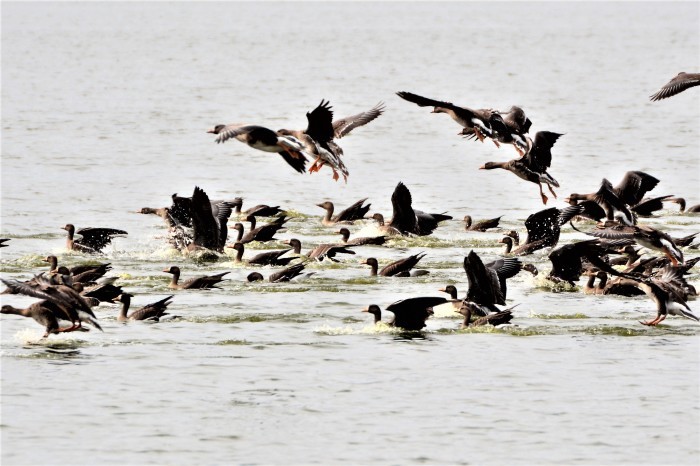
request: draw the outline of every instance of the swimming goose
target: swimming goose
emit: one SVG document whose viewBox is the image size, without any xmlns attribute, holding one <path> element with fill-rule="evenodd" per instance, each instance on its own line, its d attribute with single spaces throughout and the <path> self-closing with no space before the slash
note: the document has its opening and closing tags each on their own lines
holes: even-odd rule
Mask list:
<svg viewBox="0 0 700 466">
<path fill-rule="evenodd" d="M 326 214 L 322 220 L 322 225 L 333 225 L 341 222 L 346 223 L 350 223 L 355 220 L 359 220 L 364 218 L 372 204 L 363 205 L 367 198 L 365 198 L 356 202 L 340 212 L 337 215 L 333 216 L 334 210 L 334 203 L 327 201 L 316 205 L 326 210 Z"/>
<path fill-rule="evenodd" d="M 277 240 L 274 236 L 275 234 L 284 228 L 284 224 L 289 220 L 284 216 L 278 217 L 266 224 L 256 227 L 256 221 L 254 216 L 249 216 L 245 219 L 251 223 L 251 229 L 248 233 L 244 235 L 244 226 L 240 223 L 236 223 L 232 228 L 238 231 L 238 235 L 236 242 L 245 244 L 253 241 L 264 242 Z"/>
<path fill-rule="evenodd" d="M 686 210 L 686 200 L 681 197 L 674 197 L 676 198 L 667 199 L 671 202 L 679 204 L 679 212 L 684 213 L 684 212 L 693 213 L 700 213 L 700 204 L 694 205 Z"/>
<path fill-rule="evenodd" d="M 552 187 L 559 187 L 559 184 L 547 171 L 551 164 L 551 149 L 554 144 L 561 135 L 553 132 L 541 131 L 536 134 L 534 143 L 530 151 L 522 159 L 515 159 L 508 162 L 487 162 L 479 168 L 489 170 L 499 168 L 510 171 L 520 178 L 533 183 L 538 184 L 542 201 L 545 205 L 548 200 L 547 196 L 542 192 L 542 183 L 546 184 L 552 194 L 556 199 L 556 195 Z"/>
<path fill-rule="evenodd" d="M 306 255 L 309 259 L 315 259 L 318 261 L 322 261 L 327 258 L 334 262 L 340 262 L 334 258 L 338 254 L 355 254 L 355 251 L 348 249 L 354 245 L 342 244 L 321 244 L 309 251 Z M 301 241 L 293 237 L 292 239 L 283 241 L 285 244 L 289 244 L 293 249 L 293 254 L 301 254 Z"/>
<path fill-rule="evenodd" d="M 689 88 L 700 85 L 700 73 L 689 73 L 681 72 L 673 78 L 658 91 L 649 97 L 651 101 L 658 101 L 678 94 Z"/>
<path fill-rule="evenodd" d="M 72 276 L 73 281 L 83 283 L 96 280 L 102 277 L 112 268 L 110 263 L 100 263 L 96 264 L 87 264 L 75 266 L 68 269 L 68 273 Z M 55 272 L 58 268 L 58 260 L 56 256 L 51 255 L 41 260 L 48 263 L 50 267 L 49 272 Z"/>
<path fill-rule="evenodd" d="M 101 302 L 110 302 L 124 291 L 121 286 L 116 286 L 112 283 L 102 283 L 92 286 L 84 287 L 82 291 L 78 291 L 83 297 L 87 299 L 89 298 L 96 299 Z"/>
<path fill-rule="evenodd" d="M 490 219 L 484 220 L 474 223 L 472 217 L 468 215 L 466 215 L 463 220 L 465 223 L 465 231 L 475 231 L 484 232 L 490 229 L 494 228 L 498 228 L 500 220 L 502 216 Z"/>
<path fill-rule="evenodd" d="M 620 239 L 629 238 L 634 240 L 639 244 L 644 247 L 664 253 L 673 264 L 675 266 L 683 263 L 683 253 L 674 242 L 672 238 L 667 234 L 648 225 L 638 225 L 632 226 L 613 223 L 585 233 L 599 238 L 616 239 Z"/>
<path fill-rule="evenodd" d="M 286 282 L 290 281 L 301 274 L 305 268 L 305 263 L 297 263 L 280 271 L 270 274 L 268 281 L 272 283 Z M 247 282 L 261 281 L 265 279 L 259 272 L 252 272 L 247 277 Z"/>
<path fill-rule="evenodd" d="M 66 247 L 70 250 L 89 253 L 99 253 L 106 246 L 111 243 L 113 238 L 119 236 L 126 236 L 128 233 L 122 230 L 107 228 L 83 228 L 76 231 L 75 226 L 71 224 L 67 224 L 61 228 L 68 232 Z M 81 238 L 74 239 L 75 233 Z"/>
<path fill-rule="evenodd" d="M 380 270 L 378 272 L 378 261 L 374 258 L 371 257 L 360 263 L 371 266 L 370 276 L 400 276 L 398 275 L 407 276 L 404 274 L 410 274 L 411 271 L 425 255 L 424 253 L 419 253 L 393 262 L 385 266 Z"/>
<path fill-rule="evenodd" d="M 181 271 L 178 266 L 172 266 L 169 268 L 162 271 L 166 273 L 172 274 L 172 279 L 168 287 L 172 289 L 205 289 L 220 288 L 215 285 L 224 280 L 224 276 L 230 272 L 225 272 L 209 276 L 203 276 L 191 278 L 182 283 L 178 283 Z"/>
<path fill-rule="evenodd" d="M 443 288 L 437 290 L 446 293 L 451 296 L 445 305 L 435 306 L 435 310 L 436 312 L 444 306 L 450 306 L 448 307 L 451 311 L 459 313 L 459 311 L 462 307 L 463 299 L 458 298 L 458 292 L 457 288 L 453 285 L 448 285 Z"/>
<path fill-rule="evenodd" d="M 447 302 L 447 299 L 440 297 L 417 297 L 397 301 L 386 307 L 386 310 L 394 313 L 394 319 L 387 324 L 391 326 L 407 330 L 418 331 L 422 329 L 426 326 L 426 321 L 433 313 L 433 307 Z M 378 305 L 373 304 L 362 310 L 362 312 L 368 312 L 374 316 L 374 322 L 377 323 L 381 321 L 381 310 Z"/>
<path fill-rule="evenodd" d="M 668 266 L 660 278 L 644 278 L 634 279 L 626 278 L 621 280 L 622 284 L 634 285 L 643 291 L 657 305 L 657 315 L 655 318 L 645 322 L 640 321 L 643 325 L 654 326 L 658 324 L 666 318 L 668 314 L 680 316 L 700 322 L 700 319 L 690 309 L 676 280 L 679 276 L 678 271 Z"/>
<path fill-rule="evenodd" d="M 224 125 L 220 124 L 207 131 L 207 133 L 217 134 L 216 143 L 222 143 L 232 138 L 244 143 L 251 147 L 265 152 L 276 153 L 280 155 L 293 169 L 299 173 L 304 173 L 306 170 L 306 164 L 308 160 L 303 152 L 304 146 L 301 141 L 290 135 L 285 135 L 277 133 L 270 129 L 262 126 L 242 124 L 234 124 Z"/>
<path fill-rule="evenodd" d="M 268 217 L 273 217 L 285 212 L 280 206 L 271 206 L 264 204 L 260 204 L 241 212 L 243 199 L 241 198 L 236 198 L 236 202 L 234 203 L 235 211 L 234 211 L 237 215 L 243 214 L 243 216 Z"/>
<path fill-rule="evenodd" d="M 464 128 L 459 134 L 473 134 L 482 142 L 487 137 L 493 137 L 493 132 L 490 122 L 491 117 L 494 112 L 492 110 L 482 109 L 476 110 L 464 107 L 460 107 L 448 102 L 440 101 L 424 97 L 408 92 L 397 92 L 398 96 L 421 107 L 432 106 L 433 108 L 432 113 L 446 113 L 455 121 Z"/>
<path fill-rule="evenodd" d="M 281 250 L 269 251 L 257 254 L 252 258 L 247 260 L 246 262 L 251 265 L 259 265 L 286 266 L 290 262 L 297 258 L 295 257 L 288 257 L 282 258 L 281 256 L 292 250 L 290 249 Z M 228 247 L 234 248 L 237 252 L 233 262 L 243 262 L 243 256 L 245 248 L 243 243 L 238 243 L 238 242 L 233 245 Z"/>
<path fill-rule="evenodd" d="M 510 323 L 513 317 L 512 312 L 512 308 L 506 310 L 494 312 L 478 318 L 470 323 L 472 314 L 476 313 L 480 310 L 479 306 L 471 302 L 465 301 L 463 305 L 458 312 L 464 316 L 464 320 L 461 327 L 464 328 L 488 325 L 496 326 Z"/>
<path fill-rule="evenodd" d="M 386 241 L 386 236 L 366 237 L 357 237 L 349 240 L 350 233 L 347 228 L 342 228 L 335 233 L 342 234 L 342 242 L 345 244 L 354 246 L 367 245 L 383 245 Z"/>
<path fill-rule="evenodd" d="M 385 224 L 384 216 L 380 213 L 375 213 L 370 217 L 377 222 L 377 228 L 382 235 L 389 236 L 402 236 L 402 233 L 398 229 L 391 226 Z"/>
<path fill-rule="evenodd" d="M 349 173 L 342 159 L 343 151 L 333 140 L 335 136 L 332 120 L 333 116 L 332 108 L 328 101 L 323 100 L 316 108 L 306 114 L 308 122 L 307 128 L 303 131 L 295 130 L 279 129 L 278 134 L 286 135 L 299 140 L 308 154 L 316 158 L 309 169 L 309 174 L 319 171 L 322 166 L 327 165 L 331 168 L 334 180 L 339 180 L 339 171 L 343 176 L 346 182 Z"/>
<path fill-rule="evenodd" d="M 430 235 L 438 226 L 440 221 L 453 219 L 453 217 L 445 214 L 427 213 L 413 209 L 411 193 L 403 183 L 399 182 L 394 191 L 391 198 L 393 209 L 393 217 L 389 225 L 397 229 L 403 234 L 414 234 L 420 236 Z"/>
<path fill-rule="evenodd" d="M 134 311 L 129 315 L 127 317 L 127 314 L 133 295 L 128 293 L 123 293 L 112 300 L 115 302 L 122 302 L 122 307 L 118 316 L 117 320 L 121 322 L 139 320 L 150 320 L 158 322 L 160 318 L 167 314 L 166 311 L 174 295 L 171 295 L 163 299 L 153 303 L 148 304 L 139 309 Z"/>
</svg>

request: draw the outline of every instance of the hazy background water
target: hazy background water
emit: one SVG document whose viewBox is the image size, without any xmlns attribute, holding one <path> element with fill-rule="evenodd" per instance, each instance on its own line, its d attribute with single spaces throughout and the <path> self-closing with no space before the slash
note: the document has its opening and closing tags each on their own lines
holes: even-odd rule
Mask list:
<svg viewBox="0 0 700 466">
<path fill-rule="evenodd" d="M 700 433 L 698 325 L 677 318 L 654 330 L 636 323 L 652 315 L 654 306 L 646 297 L 632 300 L 552 292 L 543 281 L 519 275 L 509 289 L 509 301 L 520 304 L 510 330 L 457 332 L 457 319 L 431 319 L 425 340 L 399 341 L 393 333 L 375 330 L 360 309 L 373 301 L 382 306 L 409 296 L 433 295 L 448 282 L 466 290 L 461 258 L 473 248 L 489 259 L 499 254 L 498 233 L 466 234 L 459 221 L 466 213 L 480 219 L 504 214 L 503 227 L 521 229 L 524 218 L 542 208 L 536 187 L 509 174 L 476 170 L 484 161 L 513 159 L 514 149 L 459 139 L 455 122 L 395 97 L 395 91 L 406 90 L 476 108 L 523 106 L 533 122 L 533 129 L 565 133 L 554 149 L 552 173 L 562 185 L 559 195 L 596 190 L 603 176 L 617 184 L 626 170 L 646 170 L 662 180 L 654 194 L 683 195 L 692 204 L 700 202 L 700 101 L 696 88 L 663 102 L 651 103 L 647 97 L 680 71 L 700 70 L 699 3 L 5 3 L 2 7 L 2 236 L 12 238 L 10 247 L 2 249 L 2 277 L 25 278 L 46 268 L 40 259 L 52 252 L 71 265 L 88 259 L 65 251 L 63 225 L 118 227 L 130 232 L 105 255 L 138 307 L 169 294 L 164 266 L 178 263 L 186 276 L 230 270 L 222 291 L 177 293 L 171 311 L 182 318 L 156 325 L 116 323 L 116 307 L 100 306 L 105 333 L 62 335 L 36 345 L 42 329 L 24 318 L 2 317 L 2 461 L 7 464 L 190 463 L 698 463 Z M 245 197 L 245 207 L 264 202 L 293 209 L 296 215 L 280 238 L 300 237 L 306 246 L 336 240 L 334 229 L 320 226 L 318 202 L 332 199 L 340 208 L 367 196 L 374 210 L 390 215 L 390 196 L 398 180 L 408 184 L 418 209 L 455 215 L 430 238 L 398 241 L 394 248 L 364 248 L 342 265 L 314 265 L 316 275 L 302 284 L 243 285 L 249 269 L 226 260 L 201 265 L 167 250 L 161 220 L 131 213 L 142 206 L 166 206 L 173 191 L 186 196 L 199 184 L 213 198 Z M 351 175 L 347 184 L 333 182 L 327 169 L 312 176 L 296 176 L 277 156 L 255 151 L 235 141 L 217 146 L 205 130 L 217 123 L 248 122 L 276 128 L 304 128 L 305 114 L 326 97 L 341 118 L 386 101 L 386 114 L 342 141 Z M 429 277 L 408 280 L 370 279 L 358 260 L 374 254 L 383 262 L 424 250 Z M 678 236 L 699 230 L 697 218 L 669 211 L 649 222 Z M 529 259 L 548 271 L 546 252 Z M 32 299 L 8 296 L 2 303 L 29 304 Z M 563 242 L 580 237 L 566 231 Z"/>
</svg>

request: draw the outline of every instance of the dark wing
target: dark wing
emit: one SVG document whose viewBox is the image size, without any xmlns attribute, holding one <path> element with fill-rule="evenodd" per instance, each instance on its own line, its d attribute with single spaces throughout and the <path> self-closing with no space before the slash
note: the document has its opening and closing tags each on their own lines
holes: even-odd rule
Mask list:
<svg viewBox="0 0 700 466">
<path fill-rule="evenodd" d="M 658 91 L 650 97 L 650 101 L 658 101 L 675 95 L 691 87 L 700 85 L 700 74 L 696 73 L 693 74 L 681 72 Z"/>
<path fill-rule="evenodd" d="M 648 192 L 655 188 L 660 180 L 644 172 L 638 171 L 627 171 L 622 180 L 613 190 L 617 197 L 625 203 L 632 206 L 638 204 Z"/>
<path fill-rule="evenodd" d="M 334 136 L 339 139 L 351 132 L 354 128 L 365 125 L 375 119 L 382 114 L 385 109 L 383 101 L 381 102 L 370 110 L 338 120 L 333 122 Z"/>
<path fill-rule="evenodd" d="M 112 302 L 112 300 L 120 295 L 123 291 L 121 286 L 116 286 L 109 284 L 105 284 L 101 285 L 97 285 L 97 286 L 84 289 L 83 296 L 95 298 L 102 302 Z"/>
<path fill-rule="evenodd" d="M 322 145 L 332 140 L 334 136 L 334 130 L 332 122 L 333 117 L 333 113 L 328 101 L 322 100 L 320 104 L 312 111 L 307 113 L 308 126 L 305 132 L 309 136 L 315 141 Z"/>
<path fill-rule="evenodd" d="M 308 160 L 301 152 L 290 149 L 288 151 L 283 151 L 277 152 L 293 169 L 299 173 L 305 173 Z"/>
<path fill-rule="evenodd" d="M 128 317 L 131 320 L 149 320 L 147 319 L 157 320 L 164 315 L 168 305 L 169 305 L 174 295 L 171 295 L 161 300 L 147 305 L 131 313 Z"/>
<path fill-rule="evenodd" d="M 618 191 L 618 187 L 613 189 L 611 184 L 607 179 L 603 179 L 600 187 L 595 196 L 595 200 L 605 211 L 608 219 L 613 219 L 614 217 L 615 210 L 619 211 L 627 218 L 631 218 L 635 224 L 636 220 L 633 213 L 627 208 L 627 202 L 620 197 L 623 191 Z M 628 197 L 628 200 L 632 200 L 635 205 L 634 198 Z"/>
<path fill-rule="evenodd" d="M 567 207 L 560 210 L 560 215 L 559 222 L 561 226 L 575 217 L 580 216 L 594 220 L 599 221 L 606 216 L 605 210 L 597 203 L 593 201 L 586 200 L 578 203 L 577 205 Z"/>
<path fill-rule="evenodd" d="M 646 216 L 650 216 L 654 212 L 664 208 L 663 201 L 664 201 L 674 196 L 672 195 L 663 196 L 644 200 L 634 206 L 630 209 L 639 215 Z"/>
<path fill-rule="evenodd" d="M 292 260 L 296 258 L 294 257 L 280 259 L 280 257 L 290 251 L 292 249 L 284 249 L 286 250 L 267 251 L 269 252 L 260 253 L 248 260 L 248 264 L 265 265 L 285 265 Z"/>
<path fill-rule="evenodd" d="M 269 276 L 269 281 L 274 283 L 279 282 L 286 282 L 301 274 L 305 267 L 305 263 L 299 263 L 284 269 L 281 271 L 274 273 Z"/>
<path fill-rule="evenodd" d="M 396 301 L 385 309 L 395 314 L 393 326 L 410 330 L 420 330 L 425 327 L 425 322 L 431 313 L 431 308 L 438 305 L 446 303 L 448 300 L 442 297 L 417 297 Z"/>
<path fill-rule="evenodd" d="M 437 228 L 440 221 L 453 219 L 453 217 L 445 214 L 427 213 L 418 210 L 414 210 L 417 222 L 417 230 L 415 233 L 419 235 L 429 235 Z"/>
<path fill-rule="evenodd" d="M 396 94 L 403 99 L 416 104 L 422 107 L 429 106 L 446 108 L 452 110 L 461 119 L 465 121 L 470 121 L 477 116 L 473 110 L 466 108 L 457 106 L 450 102 L 440 101 L 424 97 L 408 92 L 401 91 Z"/>
<path fill-rule="evenodd" d="M 201 188 L 195 186 L 192 198 L 192 220 L 194 239 L 194 244 L 209 249 L 215 250 L 219 249 L 219 227 L 217 221 L 213 215 L 209 197 Z"/>
<path fill-rule="evenodd" d="M 542 240 L 546 246 L 554 246 L 558 241 L 560 233 L 560 211 L 556 208 L 548 208 L 530 215 L 526 220 L 525 225 L 528 235 L 526 241 L 528 243 Z"/>
<path fill-rule="evenodd" d="M 391 200 L 393 209 L 393 217 L 389 225 L 399 230 L 402 233 L 417 233 L 417 218 L 412 206 L 412 199 L 411 194 L 407 187 L 400 181 L 392 194 Z"/>
<path fill-rule="evenodd" d="M 473 250 L 464 258 L 464 269 L 468 279 L 468 285 L 467 300 L 485 306 L 492 306 L 497 303 L 504 304 L 504 296 L 500 289 L 498 281 L 494 282 L 492 274 L 487 270 L 480 258 Z"/>
<path fill-rule="evenodd" d="M 126 231 L 117 229 L 107 228 L 84 228 L 75 232 L 83 237 L 75 241 L 77 243 L 88 247 L 97 251 L 99 251 L 110 243 L 115 236 L 124 236 L 128 234 Z"/>
<path fill-rule="evenodd" d="M 606 227 L 607 228 L 598 228 L 587 233 L 588 235 L 607 239 L 634 239 L 636 235 L 640 233 L 639 228 L 635 226 L 617 225 Z"/>
<path fill-rule="evenodd" d="M 257 205 L 245 211 L 245 215 L 251 215 L 261 217 L 271 217 L 279 214 L 283 210 L 278 206 L 271 206 L 260 204 L 262 205 Z"/>
<path fill-rule="evenodd" d="M 536 133 L 532 148 L 525 157 L 526 165 L 532 170 L 538 173 L 544 173 L 551 165 L 551 149 L 558 139 L 562 134 L 546 131 L 541 131 Z"/>
<path fill-rule="evenodd" d="M 507 296 L 507 287 L 506 280 L 515 276 L 522 270 L 522 262 L 516 258 L 502 258 L 485 265 L 486 268 L 494 271 L 498 278 L 501 291 L 505 300 Z"/>
<path fill-rule="evenodd" d="M 365 198 L 358 201 L 337 214 L 335 220 L 339 222 L 340 221 L 351 221 L 361 219 L 366 215 L 370 208 L 371 204 L 367 204 L 366 206 L 361 205 L 368 199 Z"/>
<path fill-rule="evenodd" d="M 192 204 L 192 199 L 188 197 L 181 197 L 176 194 L 172 194 L 172 204 L 169 210 L 171 218 L 181 225 L 188 227 L 192 226 L 191 214 Z"/>
</svg>

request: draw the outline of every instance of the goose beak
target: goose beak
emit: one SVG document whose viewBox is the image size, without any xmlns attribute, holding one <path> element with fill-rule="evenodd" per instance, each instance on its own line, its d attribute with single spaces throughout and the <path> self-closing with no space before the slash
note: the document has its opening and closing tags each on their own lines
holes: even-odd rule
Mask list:
<svg viewBox="0 0 700 466">
<path fill-rule="evenodd" d="M 363 309 L 362 308 L 361 312 L 369 312 L 369 307 L 367 307 Z"/>
<path fill-rule="evenodd" d="M 485 165 L 483 165 L 479 167 L 480 171 L 482 169 L 486 169 Z"/>
<path fill-rule="evenodd" d="M 211 128 L 206 131 L 207 133 L 216 134 L 216 130 L 215 128 Z"/>
</svg>

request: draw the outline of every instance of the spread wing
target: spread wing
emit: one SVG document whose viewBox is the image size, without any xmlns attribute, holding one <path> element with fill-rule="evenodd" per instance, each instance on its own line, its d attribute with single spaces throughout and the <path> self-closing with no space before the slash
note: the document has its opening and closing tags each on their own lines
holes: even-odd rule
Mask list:
<svg viewBox="0 0 700 466">
<path fill-rule="evenodd" d="M 417 223 L 417 218 L 412 206 L 412 199 L 411 194 L 407 187 L 401 182 L 399 182 L 392 195 L 391 199 L 393 210 L 393 217 L 390 226 L 396 228 L 403 233 L 409 232 L 413 233 L 416 231 Z"/>
<path fill-rule="evenodd" d="M 123 230 L 108 228 L 84 228 L 75 232 L 83 237 L 75 242 L 79 244 L 84 245 L 97 251 L 99 251 L 110 243 L 115 236 L 125 236 L 129 233 Z"/>
<path fill-rule="evenodd" d="M 546 131 L 541 131 L 536 133 L 532 148 L 525 157 L 528 168 L 538 173 L 544 173 L 551 165 L 551 161 L 552 157 L 551 153 L 551 149 L 558 139 L 562 134 Z"/>
<path fill-rule="evenodd" d="M 383 102 L 380 102 L 370 110 L 338 120 L 333 123 L 334 136 L 339 139 L 346 135 L 356 128 L 365 125 L 380 116 L 385 109 Z"/>
<path fill-rule="evenodd" d="M 644 172 L 638 171 L 627 171 L 622 180 L 613 190 L 620 200 L 629 205 L 636 205 L 642 200 L 646 193 L 652 190 L 659 183 L 658 179 Z"/>
<path fill-rule="evenodd" d="M 308 126 L 305 132 L 309 136 L 315 141 L 321 144 L 327 143 L 332 140 L 334 136 L 334 130 L 332 122 L 333 116 L 332 108 L 328 101 L 322 100 L 320 104 L 312 111 L 307 113 Z"/>
<path fill-rule="evenodd" d="M 696 73 L 693 74 L 681 72 L 658 91 L 650 97 L 650 101 L 658 101 L 675 95 L 691 87 L 700 85 L 700 74 Z"/>
<path fill-rule="evenodd" d="M 217 222 L 213 215 L 210 201 L 208 196 L 200 187 L 195 187 L 192 198 L 192 220 L 194 236 L 194 244 L 209 249 L 218 249 L 219 243 L 219 231 Z"/>
</svg>

